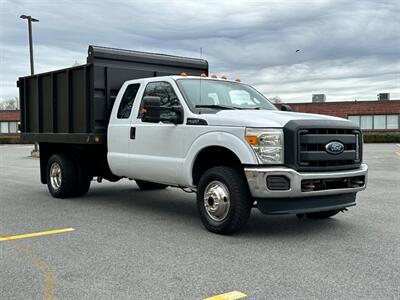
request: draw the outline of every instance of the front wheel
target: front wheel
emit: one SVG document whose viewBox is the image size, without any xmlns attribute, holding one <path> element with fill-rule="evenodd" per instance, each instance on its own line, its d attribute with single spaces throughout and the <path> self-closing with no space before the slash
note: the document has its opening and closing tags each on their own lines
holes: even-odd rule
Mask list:
<svg viewBox="0 0 400 300">
<path fill-rule="evenodd" d="M 198 185 L 197 196 L 197 207 L 202 222 L 209 231 L 220 234 L 232 234 L 238 231 L 244 226 L 248 219 L 251 211 L 252 199 L 247 184 L 242 173 L 238 170 L 231 167 L 220 166 L 214 167 L 206 171 L 201 177 Z"/>
</svg>

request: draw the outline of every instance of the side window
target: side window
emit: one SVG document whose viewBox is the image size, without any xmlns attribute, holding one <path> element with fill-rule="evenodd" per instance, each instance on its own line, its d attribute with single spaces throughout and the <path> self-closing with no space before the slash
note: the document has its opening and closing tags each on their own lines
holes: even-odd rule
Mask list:
<svg viewBox="0 0 400 300">
<path fill-rule="evenodd" d="M 126 119 L 130 116 L 134 101 L 140 86 L 140 84 L 132 84 L 127 87 L 123 96 L 121 100 L 120 105 L 118 109 L 117 118 L 120 119 Z"/>
<path fill-rule="evenodd" d="M 170 83 L 166 82 L 152 82 L 148 83 L 144 92 L 143 97 L 146 96 L 155 96 L 160 97 L 161 101 L 161 106 L 166 107 L 168 107 L 180 105 L 179 100 L 173 88 Z M 141 117 L 141 108 L 139 111 L 139 116 L 137 117 Z"/>
</svg>

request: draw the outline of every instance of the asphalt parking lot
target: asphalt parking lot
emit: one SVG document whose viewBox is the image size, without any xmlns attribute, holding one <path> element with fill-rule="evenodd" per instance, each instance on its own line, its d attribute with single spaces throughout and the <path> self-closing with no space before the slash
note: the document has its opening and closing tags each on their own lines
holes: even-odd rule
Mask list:
<svg viewBox="0 0 400 300">
<path fill-rule="evenodd" d="M 0 241 L 0 298 L 8 299 L 200 299 L 232 291 L 239 291 L 247 295 L 247 299 L 400 299 L 400 147 L 394 144 L 367 144 L 365 148 L 365 161 L 370 168 L 368 189 L 358 195 L 358 206 L 329 220 L 299 220 L 294 216 L 268 217 L 254 210 L 244 231 L 234 236 L 218 236 L 205 230 L 197 216 L 194 195 L 172 188 L 162 191 L 140 191 L 133 181 L 123 180 L 117 183 L 93 183 L 90 191 L 85 197 L 65 200 L 53 199 L 39 180 L 39 160 L 29 157 L 31 146 L 0 146 L 0 236 L 16 235 L 68 228 L 75 230 L 60 233 L 12 240 Z"/>
</svg>

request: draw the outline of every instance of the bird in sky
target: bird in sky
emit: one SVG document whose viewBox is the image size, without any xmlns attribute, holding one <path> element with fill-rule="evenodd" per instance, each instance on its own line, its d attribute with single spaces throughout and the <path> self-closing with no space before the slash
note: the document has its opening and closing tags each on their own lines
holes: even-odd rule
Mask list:
<svg viewBox="0 0 400 300">
<path fill-rule="evenodd" d="M 298 49 L 295 51 L 296 53 L 301 51 L 302 50 Z"/>
</svg>

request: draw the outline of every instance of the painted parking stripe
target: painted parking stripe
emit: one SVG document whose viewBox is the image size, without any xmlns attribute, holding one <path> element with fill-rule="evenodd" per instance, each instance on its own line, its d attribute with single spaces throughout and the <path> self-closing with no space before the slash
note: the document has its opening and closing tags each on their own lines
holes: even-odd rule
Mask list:
<svg viewBox="0 0 400 300">
<path fill-rule="evenodd" d="M 213 296 L 203 299 L 204 300 L 228 300 L 243 299 L 241 298 L 247 297 L 247 295 L 239 291 L 234 291 L 230 292 Z"/>
<path fill-rule="evenodd" d="M 394 153 L 399 156 L 400 156 L 400 151 Z"/>
<path fill-rule="evenodd" d="M 0 237 L 0 241 L 4 241 L 20 239 L 34 237 L 42 236 L 46 235 L 50 235 L 55 234 L 73 231 L 75 230 L 72 228 L 63 228 L 65 229 L 61 229 L 46 231 L 33 233 L 18 235 L 10 236 Z"/>
</svg>

